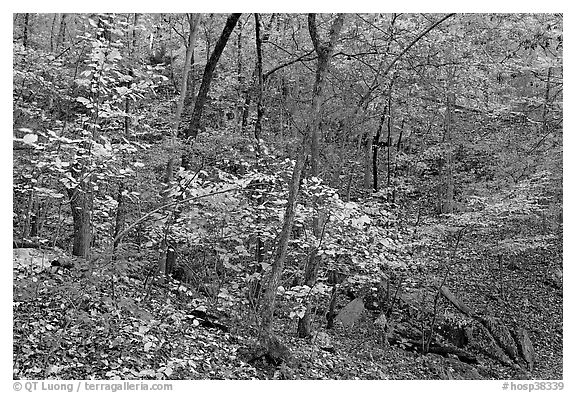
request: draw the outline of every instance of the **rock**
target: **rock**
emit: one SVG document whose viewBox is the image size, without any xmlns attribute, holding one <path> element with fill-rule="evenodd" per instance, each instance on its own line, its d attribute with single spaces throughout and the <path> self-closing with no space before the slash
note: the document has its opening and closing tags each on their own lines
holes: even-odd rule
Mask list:
<svg viewBox="0 0 576 393">
<path fill-rule="evenodd" d="M 329 352 L 334 352 L 334 349 L 331 337 L 327 333 L 323 332 L 317 332 L 315 336 L 313 337 L 312 342 L 314 344 L 321 348 L 321 349 L 325 350 Z"/>
<path fill-rule="evenodd" d="M 478 324 L 479 325 L 471 326 L 469 330 L 468 329 L 469 345 L 470 349 L 476 352 L 481 352 L 507 366 L 512 367 L 513 363 L 496 341 L 493 336 L 489 333 L 488 329 L 483 326 Z"/>
<path fill-rule="evenodd" d="M 45 250 L 33 248 L 18 248 L 13 250 L 13 267 L 22 266 L 26 267 L 31 266 L 44 267 L 48 267 L 51 265 L 51 261 L 58 258 L 59 255 L 54 251 L 50 250 Z"/>
<path fill-rule="evenodd" d="M 446 358 L 436 354 L 427 354 L 425 357 L 425 364 L 433 371 L 437 374 L 440 379 L 449 380 L 476 380 L 485 379 L 478 371 L 475 367 L 452 358 Z"/>
<path fill-rule="evenodd" d="M 513 333 L 515 333 L 514 337 L 522 357 L 526 362 L 529 371 L 533 371 L 535 360 L 535 351 L 527 331 L 523 328 L 519 328 Z"/>
<path fill-rule="evenodd" d="M 477 380 L 484 379 L 479 373 L 476 368 L 470 365 L 455 359 L 448 358 L 446 361 L 446 373 L 449 379 L 468 380 Z"/>
<path fill-rule="evenodd" d="M 483 324 L 493 337 L 498 345 L 502 348 L 507 355 L 514 360 L 518 360 L 518 349 L 515 341 L 510 331 L 504 324 L 501 320 L 490 316 L 486 317 L 481 317 L 480 319 L 482 324 Z"/>
<path fill-rule="evenodd" d="M 388 324 L 387 318 L 384 312 L 374 321 L 374 325 L 383 330 L 385 330 Z"/>
<path fill-rule="evenodd" d="M 358 320 L 364 311 L 365 310 L 363 301 L 359 298 L 356 298 L 346 305 L 338 314 L 335 319 L 336 321 L 340 321 L 344 327 L 350 329 Z"/>
<path fill-rule="evenodd" d="M 466 305 L 450 291 L 447 287 L 443 286 L 442 286 L 440 290 L 444 297 L 450 301 L 459 311 L 468 316 L 472 316 L 474 313 L 472 309 L 471 309 Z"/>
</svg>

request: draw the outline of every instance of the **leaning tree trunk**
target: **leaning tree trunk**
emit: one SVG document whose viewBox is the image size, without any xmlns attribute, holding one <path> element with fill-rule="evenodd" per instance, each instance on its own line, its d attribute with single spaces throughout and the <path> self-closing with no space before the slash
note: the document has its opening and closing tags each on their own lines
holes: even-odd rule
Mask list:
<svg viewBox="0 0 576 393">
<path fill-rule="evenodd" d="M 287 253 L 288 245 L 293 226 L 301 178 L 306 158 L 306 146 L 307 140 L 304 138 L 298 153 L 291 180 L 289 187 L 289 194 L 283 224 L 278 243 L 275 252 L 271 276 L 268 282 L 263 298 L 261 313 L 261 322 L 260 337 L 265 343 L 272 334 L 272 329 L 273 315 L 275 307 L 276 294 L 283 271 Z"/>
<path fill-rule="evenodd" d="M 326 82 L 326 76 L 328 72 L 333 51 L 345 18 L 345 14 L 339 14 L 331 27 L 328 44 L 320 42 L 316 24 L 316 14 L 308 14 L 308 24 L 310 36 L 318 57 L 316 75 L 313 92 L 312 108 L 310 118 L 309 132 L 311 143 L 311 175 L 318 178 L 319 172 L 319 156 L 321 109 L 323 94 Z M 311 251 L 306 262 L 304 277 L 304 284 L 311 288 L 315 285 L 318 273 L 320 260 L 317 256 L 318 243 Z M 311 317 L 310 302 L 308 301 L 304 316 L 299 320 L 298 329 L 298 335 L 301 337 L 308 337 L 311 332 Z M 316 214 L 313 220 L 313 230 L 315 237 L 319 242 L 321 238 L 320 220 Z"/>
<path fill-rule="evenodd" d="M 199 132 L 200 122 L 210 86 L 216 66 L 230 36 L 241 15 L 240 13 L 234 13 L 229 16 L 219 39 L 215 46 L 205 67 L 201 85 L 198 94 L 194 107 L 192 118 L 186 133 L 186 138 L 194 140 Z"/>
</svg>

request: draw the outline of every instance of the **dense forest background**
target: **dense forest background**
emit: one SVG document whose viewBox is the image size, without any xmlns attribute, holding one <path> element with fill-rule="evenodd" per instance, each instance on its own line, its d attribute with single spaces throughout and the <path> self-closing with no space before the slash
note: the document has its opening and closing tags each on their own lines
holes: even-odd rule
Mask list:
<svg viewBox="0 0 576 393">
<path fill-rule="evenodd" d="M 559 14 L 13 14 L 13 134 L 14 378 L 176 378 L 348 378 L 407 379 L 562 378 L 562 244 L 563 20 Z"/>
</svg>

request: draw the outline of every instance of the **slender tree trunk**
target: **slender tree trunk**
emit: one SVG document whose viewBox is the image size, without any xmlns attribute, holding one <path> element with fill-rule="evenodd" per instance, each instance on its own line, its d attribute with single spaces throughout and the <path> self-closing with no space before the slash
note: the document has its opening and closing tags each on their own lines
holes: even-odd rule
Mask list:
<svg viewBox="0 0 576 393">
<path fill-rule="evenodd" d="M 249 110 L 253 94 L 254 86 L 250 86 L 246 91 L 242 112 L 241 121 L 241 128 L 244 133 L 247 128 L 248 124 Z M 257 73 L 258 71 L 256 66 L 255 68 L 250 83 L 254 83 L 255 78 L 257 78 Z"/>
<path fill-rule="evenodd" d="M 40 216 L 41 212 L 40 203 L 37 201 L 34 202 L 30 222 L 30 237 L 34 238 L 38 236 L 39 235 L 40 221 Z"/>
<path fill-rule="evenodd" d="M 239 88 L 237 89 L 238 95 L 238 99 L 242 98 L 241 97 L 241 86 L 243 77 L 242 75 L 244 70 L 243 69 L 242 45 L 242 39 L 243 35 L 242 33 L 243 25 L 239 20 L 238 24 L 237 29 L 237 79 Z"/>
<path fill-rule="evenodd" d="M 202 14 L 187 14 L 190 28 L 189 33 L 189 38 L 186 50 L 186 55 L 180 90 L 180 95 L 176 110 L 174 121 L 173 138 L 177 135 L 187 91 L 188 76 L 193 62 L 193 55 Z M 162 252 L 159 260 L 158 269 L 160 275 L 160 279 L 163 283 L 164 278 L 171 273 L 176 264 L 176 245 L 170 244 L 169 240 L 171 227 L 167 226 L 165 235 L 162 242 L 161 247 Z M 163 191 L 163 204 L 168 203 L 169 193 L 172 186 L 174 167 L 176 163 L 176 157 L 170 156 L 167 162 L 164 178 L 165 187 Z M 172 213 L 175 220 L 178 213 L 175 209 Z"/>
<path fill-rule="evenodd" d="M 445 141 L 446 145 L 444 179 L 444 194 L 441 203 L 441 213 L 454 213 L 454 166 L 452 148 L 452 141 L 453 137 L 452 132 L 454 117 L 455 94 L 453 88 L 454 68 L 452 67 L 448 70 L 447 87 L 445 121 Z"/>
<path fill-rule="evenodd" d="M 90 181 L 80 183 L 75 189 L 69 190 L 68 191 L 72 213 L 74 233 L 72 254 L 78 256 L 86 258 L 89 255 L 91 242 L 91 223 L 92 201 L 92 195 Z"/>
<path fill-rule="evenodd" d="M 53 17 L 52 22 L 50 36 L 50 51 L 54 51 L 55 50 L 54 45 L 54 37 L 56 22 L 59 15 L 58 13 L 55 13 Z"/>
<path fill-rule="evenodd" d="M 264 113 L 263 104 L 263 81 L 262 58 L 262 42 L 260 21 L 260 17 L 258 13 L 253 14 L 255 18 L 256 42 L 256 70 L 258 87 L 257 88 L 257 116 L 254 133 L 258 153 L 260 153 L 260 141 L 262 137 L 262 121 Z"/>
<path fill-rule="evenodd" d="M 136 28 L 137 26 L 139 14 L 135 13 L 134 18 L 132 29 L 132 39 L 128 46 L 128 52 L 131 59 L 136 62 L 138 57 L 136 48 L 137 42 Z M 131 122 L 130 116 L 131 105 L 131 98 L 126 95 L 124 105 L 125 105 L 124 112 L 125 110 L 124 121 L 124 132 L 127 138 L 130 134 L 130 130 Z M 129 68 L 129 76 L 132 78 L 134 75 L 133 70 Z M 132 79 L 128 83 L 128 88 L 130 88 L 132 84 Z"/>
<path fill-rule="evenodd" d="M 176 253 L 174 249 L 170 247 L 169 243 L 170 227 L 168 222 L 165 228 L 163 239 L 160 247 L 161 251 L 158 263 L 158 271 L 160 278 L 160 282 L 163 283 L 167 274 L 169 274 L 170 270 L 175 264 Z M 174 165 L 176 160 L 172 155 L 167 162 L 163 181 L 165 185 L 162 194 L 162 205 L 169 203 L 169 196 L 172 185 Z M 176 210 L 172 210 L 172 215 L 176 216 Z"/>
<path fill-rule="evenodd" d="M 337 314 L 336 315 L 335 309 L 337 301 L 338 289 L 339 284 L 334 283 L 333 285 L 329 307 L 327 314 L 326 313 L 327 323 L 326 328 L 328 329 L 332 329 L 334 325 L 334 320 Z"/>
<path fill-rule="evenodd" d="M 254 73 L 257 77 L 257 119 L 255 124 L 254 133 L 257 154 L 260 155 L 261 151 L 262 126 L 263 110 L 262 98 L 263 96 L 263 81 L 262 58 L 262 44 L 260 14 L 254 13 L 255 25 L 256 63 Z M 261 237 L 257 235 L 256 239 L 255 256 L 258 272 L 262 271 L 262 263 L 264 259 L 264 243 Z M 246 126 L 251 94 L 248 90 L 242 113 L 242 128 L 244 129 Z M 254 298 L 259 298 L 261 289 L 261 281 L 258 281 L 254 289 Z M 263 196 L 257 199 L 259 206 L 263 201 Z M 260 221 L 259 215 L 257 218 L 257 225 Z M 240 66 L 240 56 L 239 58 L 239 68 Z"/>
<path fill-rule="evenodd" d="M 387 188 L 389 193 L 391 183 L 391 158 L 392 140 L 391 136 L 392 124 L 392 88 L 393 84 L 394 76 L 393 76 L 388 92 L 388 100 L 387 107 L 388 111 L 387 116 Z"/>
<path fill-rule="evenodd" d="M 177 105 L 174 123 L 174 135 L 176 135 L 178 130 L 182 114 L 187 93 L 188 76 L 190 72 L 193 60 L 194 51 L 198 34 L 198 30 L 202 16 L 202 14 L 188 14 L 189 26 L 190 27 L 189 34 L 189 38 L 186 50 L 186 55 L 180 90 L 179 100 Z"/>
<path fill-rule="evenodd" d="M 545 98 L 542 115 L 542 129 L 541 131 L 544 136 L 547 133 L 548 129 L 547 117 L 548 113 L 549 104 L 550 98 L 550 83 L 553 71 L 551 66 L 548 69 L 546 83 Z"/>
<path fill-rule="evenodd" d="M 308 132 L 310 136 L 311 144 L 311 176 L 315 177 L 319 177 L 319 162 L 321 109 L 326 80 L 326 76 L 328 72 L 333 51 L 344 22 L 345 14 L 338 14 L 330 29 L 329 43 L 322 43 L 319 38 L 316 23 L 316 14 L 308 14 L 308 24 L 310 36 L 318 57 L 315 81 L 313 91 L 312 107 L 310 114 L 310 120 Z M 305 285 L 311 288 L 315 285 L 319 268 L 320 260 L 317 256 L 317 252 L 321 238 L 321 224 L 317 214 L 313 220 L 313 231 L 318 243 L 311 251 L 307 260 L 305 268 L 304 279 Z M 308 300 L 304 316 L 299 320 L 298 331 L 299 337 L 308 337 L 311 333 L 311 317 L 310 302 Z"/>
<path fill-rule="evenodd" d="M 402 146 L 402 142 L 405 120 L 406 119 L 402 119 L 399 136 L 396 145 L 395 162 L 393 174 L 394 174 L 394 179 L 398 179 L 398 154 L 400 153 Z M 391 202 L 395 204 L 396 198 L 397 187 L 396 186 L 392 191 L 392 196 Z"/>
<path fill-rule="evenodd" d="M 64 44 L 66 31 L 67 22 L 66 22 L 68 14 L 64 13 L 61 16 L 60 22 L 59 29 L 56 41 L 56 50 L 57 50 Z"/>
<path fill-rule="evenodd" d="M 373 146 L 374 138 L 369 130 L 364 135 L 364 140 L 362 144 L 364 149 L 364 180 L 363 178 L 364 188 L 367 190 L 373 188 L 372 180 L 373 172 L 373 156 L 374 158 Z"/>
<path fill-rule="evenodd" d="M 376 192 L 378 191 L 378 157 L 380 142 L 380 138 L 384 123 L 388 114 L 387 107 L 385 107 L 383 112 L 381 116 L 380 122 L 375 136 L 373 141 L 372 148 L 372 167 L 373 191 Z"/>
<path fill-rule="evenodd" d="M 273 315 L 275 307 L 276 294 L 281 278 L 286 258 L 289 241 L 293 226 L 301 178 L 306 158 L 306 148 L 307 138 L 304 138 L 298 152 L 289 187 L 289 194 L 282 228 L 275 252 L 271 275 L 266 288 L 263 298 L 263 306 L 261 310 L 261 326 L 260 337 L 264 341 L 272 335 L 272 329 Z"/>
<path fill-rule="evenodd" d="M 23 33 L 22 38 L 22 43 L 25 49 L 26 48 L 28 47 L 29 21 L 29 14 L 25 12 L 24 17 Z"/>
<path fill-rule="evenodd" d="M 30 235 L 31 222 L 31 218 L 33 210 L 34 200 L 35 199 L 33 190 L 31 190 L 28 199 L 26 210 L 24 211 L 24 215 L 25 219 L 23 221 L 22 232 L 21 230 L 22 238 L 23 243 Z"/>
<path fill-rule="evenodd" d="M 396 147 L 397 153 L 401 151 L 402 147 L 402 143 L 403 133 L 405 123 L 405 119 L 403 119 L 401 123 L 400 132 Z"/>
<path fill-rule="evenodd" d="M 185 138 L 194 140 L 199 132 L 200 122 L 210 86 L 216 66 L 221 55 L 231 34 L 241 15 L 240 13 L 230 14 L 221 35 L 212 52 L 205 68 L 203 78 L 195 104 L 191 120 Z"/>
<path fill-rule="evenodd" d="M 373 187 L 373 191 L 377 192 L 379 190 L 378 181 L 379 177 L 378 172 L 378 156 L 380 145 L 380 140 L 385 120 L 387 123 L 387 140 L 386 144 L 387 148 L 387 187 L 390 188 L 390 158 L 391 136 L 391 94 L 395 77 L 393 74 L 388 88 L 387 103 L 383 112 L 381 118 L 374 141 L 372 148 L 372 153 Z"/>
<path fill-rule="evenodd" d="M 117 239 L 117 235 L 123 230 L 125 222 L 126 211 L 124 194 L 125 186 L 124 182 L 119 182 L 118 185 L 117 204 L 118 204 L 116 212 L 116 220 L 114 230 L 114 239 L 116 239 L 113 244 L 113 248 L 115 251 L 121 241 L 121 239 Z"/>
<path fill-rule="evenodd" d="M 136 55 L 136 59 L 137 59 L 138 49 L 138 42 L 137 37 L 138 39 L 137 31 L 137 27 L 139 19 L 139 13 L 134 13 L 134 16 L 132 30 L 132 42 L 131 46 L 132 56 Z"/>
</svg>

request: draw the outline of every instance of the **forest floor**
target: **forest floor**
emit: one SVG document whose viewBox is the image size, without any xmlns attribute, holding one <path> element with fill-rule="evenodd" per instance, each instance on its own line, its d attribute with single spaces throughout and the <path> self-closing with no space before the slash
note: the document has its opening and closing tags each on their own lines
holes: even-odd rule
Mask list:
<svg viewBox="0 0 576 393">
<path fill-rule="evenodd" d="M 294 360 L 289 367 L 275 367 L 261 360 L 249 363 L 243 355 L 243 348 L 252 345 L 254 337 L 245 320 L 222 307 L 212 309 L 226 329 L 206 327 L 192 310 L 203 310 L 211 299 L 201 298 L 177 283 L 155 286 L 146 295 L 140 279 L 126 277 L 112 284 L 107 281 L 89 279 L 79 272 L 65 270 L 56 272 L 53 268 L 35 271 L 23 268 L 14 268 L 14 378 L 49 379 L 271 379 L 460 379 L 562 379 L 562 288 L 549 284 L 550 267 L 561 268 L 562 253 L 558 250 L 531 253 L 505 266 L 496 266 L 487 258 L 473 254 L 470 260 L 456 264 L 445 284 L 469 306 L 480 313 L 497 316 L 507 323 L 523 326 L 530 334 L 536 353 L 536 361 L 532 373 L 504 365 L 483 354 L 477 354 L 479 362 L 473 367 L 454 358 L 431 354 L 423 355 L 384 343 L 374 329 L 373 314 L 368 310 L 350 330 L 339 326 L 329 331 L 334 351 L 328 352 L 308 339 L 296 338 L 296 322 L 287 318 L 278 318 L 275 330 L 279 338 L 291 350 Z M 431 282 L 442 278 L 443 270 L 432 265 L 411 277 L 414 282 Z M 315 319 L 323 324 L 323 316 Z"/>
</svg>

